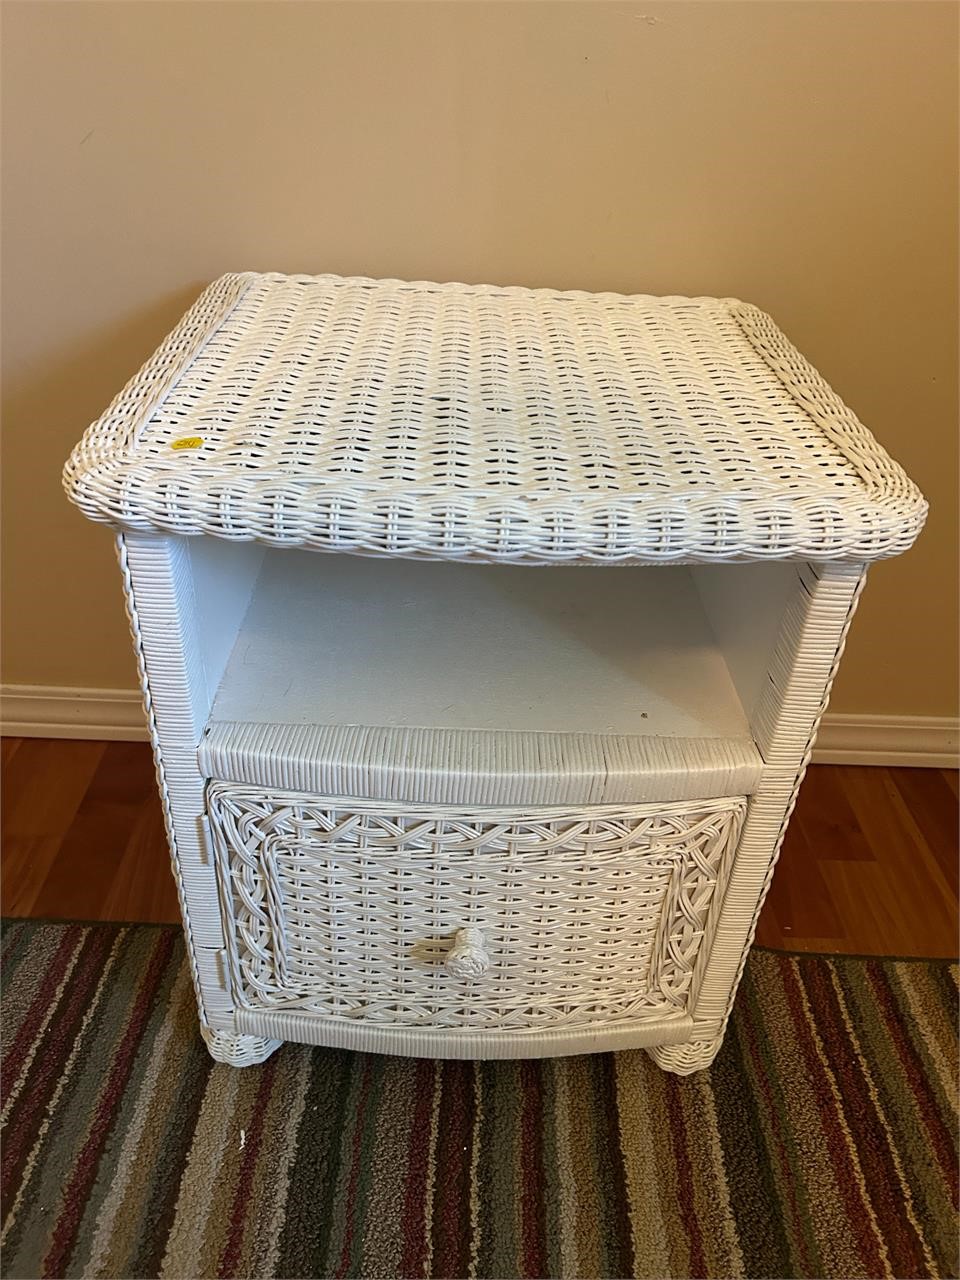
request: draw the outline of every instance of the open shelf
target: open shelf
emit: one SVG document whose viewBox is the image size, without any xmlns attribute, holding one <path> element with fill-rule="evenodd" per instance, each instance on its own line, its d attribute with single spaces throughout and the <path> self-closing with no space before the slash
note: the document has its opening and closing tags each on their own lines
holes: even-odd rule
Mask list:
<svg viewBox="0 0 960 1280">
<path fill-rule="evenodd" d="M 745 715 L 687 569 L 538 568 L 425 563 L 285 552 L 268 553 L 213 706 L 213 720 L 612 734 L 705 738 L 749 738 Z"/>
<path fill-rule="evenodd" d="M 762 769 L 745 714 L 687 568 L 541 568 L 428 563 L 268 551 L 214 700 L 201 754 L 210 776 L 233 776 L 242 781 L 319 787 L 324 768 L 336 764 L 338 784 L 358 793 L 357 764 L 389 774 L 434 778 L 456 760 L 470 765 L 472 799 L 514 775 L 524 796 L 567 796 L 562 779 L 580 779 L 579 799 L 660 799 L 750 791 Z"/>
</svg>

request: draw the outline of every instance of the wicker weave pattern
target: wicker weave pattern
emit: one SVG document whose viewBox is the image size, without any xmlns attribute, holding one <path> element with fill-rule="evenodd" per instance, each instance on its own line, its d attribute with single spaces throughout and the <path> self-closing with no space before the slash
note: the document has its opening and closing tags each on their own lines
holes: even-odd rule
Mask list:
<svg viewBox="0 0 960 1280">
<path fill-rule="evenodd" d="M 67 492 L 89 517 L 121 528 L 120 557 L 205 1039 L 220 1061 L 261 1062 L 281 1040 L 462 1057 L 526 1056 L 645 1044 L 663 1066 L 682 1073 L 704 1066 L 716 1052 L 868 562 L 907 549 L 921 528 L 927 507 L 916 488 L 763 312 L 735 300 L 637 297 L 250 273 L 216 280 L 81 442 L 64 470 Z M 733 656 L 732 676 L 748 692 L 749 742 L 603 736 L 449 732 L 294 722 L 210 726 L 214 696 L 249 600 L 255 556 L 218 557 L 213 543 L 189 549 L 183 534 L 370 555 L 528 563 L 647 564 L 773 559 L 802 561 L 773 654 L 755 683 L 743 669 L 764 646 L 740 643 L 751 592 L 706 591 Z"/>
<path fill-rule="evenodd" d="M 351 725 L 340 727 L 214 722 L 202 738 L 197 756 L 205 776 L 275 789 L 399 801 L 457 805 L 524 806 L 661 802 L 753 793 L 760 779 L 763 764 L 752 742 L 716 739 L 632 738 L 615 735 L 487 732 L 443 729 L 397 729 Z"/>
<path fill-rule="evenodd" d="M 213 874 L 200 848 L 199 832 L 203 805 L 203 780 L 199 774 L 194 749 L 196 717 L 202 718 L 207 708 L 200 706 L 203 683 L 195 664 L 198 645 L 192 636 L 189 577 L 182 546 L 176 540 L 119 535 L 117 551 L 148 727 L 155 760 L 158 785 L 191 971 L 195 986 L 202 1037 L 216 1058 L 239 1066 L 259 1064 L 279 1046 L 279 1040 L 253 1035 L 238 1035 L 213 1024 L 224 1019 L 226 1000 L 222 984 L 216 978 L 215 958 L 224 941 Z"/>
<path fill-rule="evenodd" d="M 708 916 L 720 901 L 745 808 L 743 798 L 662 806 L 597 806 L 581 810 L 459 810 L 328 799 L 214 782 L 208 789 L 208 810 L 217 854 L 234 996 L 240 1008 L 291 1010 L 397 1026 L 541 1030 L 599 1025 L 684 1012 Z M 458 929 L 477 929 L 491 967 L 474 980 L 455 976 L 442 967 Z"/>
<path fill-rule="evenodd" d="M 690 1043 L 651 1048 L 651 1055 L 663 1068 L 685 1075 L 710 1065 L 718 1052 L 790 820 L 828 702 L 845 643 L 866 579 L 865 565 L 817 567 L 807 565 L 797 569 L 805 589 L 788 607 L 769 672 L 769 682 L 757 712 L 756 734 L 767 758 L 773 762 L 756 794 L 751 797 L 723 910 L 709 921 L 708 944 L 712 964 L 698 969 L 692 994 L 696 1028 Z"/>
<path fill-rule="evenodd" d="M 873 559 L 904 551 L 921 528 L 927 506 L 915 487 L 762 311 L 734 300 L 635 297 L 357 279 L 245 274 L 217 280 L 79 445 L 64 472 L 69 494 L 91 518 L 127 526 L 376 555 L 524 562 L 630 563 L 764 558 Z M 172 449 L 183 437 L 199 437 L 199 448 Z"/>
</svg>

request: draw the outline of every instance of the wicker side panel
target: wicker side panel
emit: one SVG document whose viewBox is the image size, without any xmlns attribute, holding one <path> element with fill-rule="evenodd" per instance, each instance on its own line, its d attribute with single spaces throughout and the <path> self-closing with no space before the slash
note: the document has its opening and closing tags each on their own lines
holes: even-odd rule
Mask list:
<svg viewBox="0 0 960 1280">
<path fill-rule="evenodd" d="M 750 800 L 734 868 L 721 910 L 713 922 L 716 934 L 708 940 L 709 960 L 698 980 L 693 1010 L 695 1025 L 694 1040 L 719 1042 L 727 1021 L 787 827 L 807 767 L 866 576 L 865 565 L 805 565 L 799 571 L 802 586 L 786 613 L 756 718 L 757 741 L 767 764 L 761 784 Z"/>
<path fill-rule="evenodd" d="M 212 1044 L 220 1033 L 213 1029 L 231 1030 L 233 1010 L 222 966 L 223 934 L 214 868 L 203 838 L 205 782 L 197 766 L 196 749 L 209 703 L 198 635 L 191 567 L 187 550 L 181 539 L 128 534 L 118 537 L 117 547 L 133 641 L 138 663 L 145 708 L 156 764 L 159 788 L 204 1037 Z M 256 1061 L 273 1047 L 273 1041 L 246 1039 L 236 1062 Z"/>
<path fill-rule="evenodd" d="M 239 1009 L 289 1011 L 387 1026 L 537 1032 L 603 1026 L 685 1014 L 696 962 L 710 915 L 722 898 L 746 803 L 742 797 L 683 804 L 530 809 L 415 807 L 276 792 L 215 782 L 208 788 L 208 808 L 225 906 L 232 988 Z M 465 930 L 477 939 L 479 969 L 451 972 L 452 949 Z"/>
</svg>

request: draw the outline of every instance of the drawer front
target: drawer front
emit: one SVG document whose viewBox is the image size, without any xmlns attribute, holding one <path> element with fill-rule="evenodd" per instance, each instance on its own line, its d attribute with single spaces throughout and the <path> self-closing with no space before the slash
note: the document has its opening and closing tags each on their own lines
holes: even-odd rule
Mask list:
<svg viewBox="0 0 960 1280">
<path fill-rule="evenodd" d="M 673 804 L 524 809 L 460 809 L 329 798 L 214 781 L 208 785 L 208 814 L 219 875 L 233 997 L 242 1008 L 289 1011 L 404 1027 L 528 1029 L 576 1028 L 687 1012 L 688 995 L 725 888 L 746 804 L 744 797 Z"/>
</svg>

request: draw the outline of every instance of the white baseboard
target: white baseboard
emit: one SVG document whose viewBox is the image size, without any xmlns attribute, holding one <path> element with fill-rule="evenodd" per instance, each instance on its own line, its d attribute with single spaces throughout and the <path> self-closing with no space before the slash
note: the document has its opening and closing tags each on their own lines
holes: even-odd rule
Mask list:
<svg viewBox="0 0 960 1280">
<path fill-rule="evenodd" d="M 48 686 L 4 685 L 0 687 L 0 732 L 10 736 L 123 740 L 147 740 L 147 734 L 139 691 Z M 822 724 L 813 762 L 819 763 L 957 768 L 960 763 L 960 719 L 951 717 L 828 714 Z"/>
<path fill-rule="evenodd" d="M 84 739 L 147 740 L 148 736 L 140 691 L 129 690 L 0 684 L 0 734 L 13 736 Z"/>
<path fill-rule="evenodd" d="M 954 768 L 960 767 L 960 719 L 955 717 L 860 715 L 828 713 L 822 722 L 813 758 L 815 763 Z"/>
</svg>

